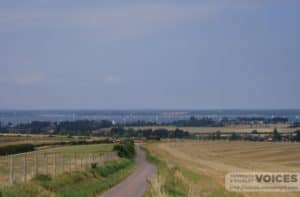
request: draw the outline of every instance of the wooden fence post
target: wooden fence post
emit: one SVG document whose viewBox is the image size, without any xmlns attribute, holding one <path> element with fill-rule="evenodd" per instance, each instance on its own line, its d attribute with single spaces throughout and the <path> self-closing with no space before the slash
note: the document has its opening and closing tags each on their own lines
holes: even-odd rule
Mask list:
<svg viewBox="0 0 300 197">
<path fill-rule="evenodd" d="M 48 155 L 46 152 L 44 155 L 45 163 L 45 167 L 46 175 L 48 175 Z"/>
<path fill-rule="evenodd" d="M 38 161 L 37 154 L 35 154 L 35 165 L 34 163 L 35 167 L 34 175 L 38 175 L 39 171 L 38 173 Z"/>
<path fill-rule="evenodd" d="M 80 157 L 81 159 L 81 169 L 83 169 L 83 152 Z"/>
<path fill-rule="evenodd" d="M 13 184 L 14 180 L 14 163 L 12 155 L 10 158 L 10 184 Z"/>
<path fill-rule="evenodd" d="M 56 167 L 57 160 L 57 156 L 55 152 L 54 155 L 54 176 L 56 176 L 57 172 L 57 165 Z"/>
<path fill-rule="evenodd" d="M 71 173 L 72 169 L 72 155 L 70 155 L 70 158 L 68 163 L 69 167 L 69 170 Z"/>
<path fill-rule="evenodd" d="M 24 159 L 24 182 L 28 181 L 27 180 L 27 154 L 25 154 Z"/>
<path fill-rule="evenodd" d="M 77 156 L 75 151 L 74 156 L 74 169 L 77 170 Z"/>
<path fill-rule="evenodd" d="M 87 165 L 87 158 L 85 153 L 84 155 L 84 166 L 86 169 Z"/>
<path fill-rule="evenodd" d="M 65 169 L 64 164 L 64 155 L 63 152 L 61 158 L 62 156 L 62 171 L 64 174 Z"/>
</svg>

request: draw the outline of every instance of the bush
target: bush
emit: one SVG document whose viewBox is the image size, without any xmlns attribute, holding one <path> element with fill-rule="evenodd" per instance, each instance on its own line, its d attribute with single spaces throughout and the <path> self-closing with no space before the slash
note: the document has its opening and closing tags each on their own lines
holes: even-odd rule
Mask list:
<svg viewBox="0 0 300 197">
<path fill-rule="evenodd" d="M 91 168 L 93 169 L 97 168 L 97 163 L 91 163 Z"/>
<path fill-rule="evenodd" d="M 135 154 L 134 143 L 132 140 L 125 140 L 123 141 L 119 144 L 114 146 L 113 150 L 116 151 L 117 151 L 119 157 L 129 158 L 130 159 L 134 158 Z"/>
<path fill-rule="evenodd" d="M 282 138 L 280 133 L 278 132 L 276 128 L 275 128 L 272 134 L 273 141 L 281 141 L 281 137 Z"/>
<path fill-rule="evenodd" d="M 21 153 L 27 152 L 34 151 L 34 145 L 32 144 L 17 144 L 15 145 L 9 145 L 1 147 L 0 148 L 0 155 L 5 155 Z"/>
<path fill-rule="evenodd" d="M 295 141 L 299 142 L 300 140 L 300 130 L 298 130 L 294 132 L 296 134 L 294 138 Z"/>
<path fill-rule="evenodd" d="M 230 142 L 231 141 L 238 140 L 240 139 L 240 136 L 236 133 L 233 132 L 229 137 Z"/>
<path fill-rule="evenodd" d="M 106 177 L 114 173 L 119 170 L 124 168 L 129 165 L 132 161 L 128 159 L 123 158 L 121 159 L 112 161 L 104 162 L 106 163 L 102 166 L 100 166 L 94 170 L 96 171 L 96 172 L 103 177 Z"/>
</svg>

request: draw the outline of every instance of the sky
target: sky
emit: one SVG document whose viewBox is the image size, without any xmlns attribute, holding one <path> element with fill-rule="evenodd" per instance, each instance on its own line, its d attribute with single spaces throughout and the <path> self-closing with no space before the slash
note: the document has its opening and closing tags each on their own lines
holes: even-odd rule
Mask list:
<svg viewBox="0 0 300 197">
<path fill-rule="evenodd" d="M 128 1 L 106 0 L 97 1 L 67 0 L 0 0 L 0 109 L 242 109 L 275 109 L 300 108 L 300 0 L 188 0 L 184 1 L 174 0 Z"/>
</svg>

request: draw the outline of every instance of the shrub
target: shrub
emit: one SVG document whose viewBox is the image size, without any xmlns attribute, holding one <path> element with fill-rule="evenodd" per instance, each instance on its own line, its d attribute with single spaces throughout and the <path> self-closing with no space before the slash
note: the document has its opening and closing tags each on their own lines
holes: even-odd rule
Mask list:
<svg viewBox="0 0 300 197">
<path fill-rule="evenodd" d="M 229 137 L 229 140 L 234 141 L 235 140 L 239 140 L 240 138 L 240 136 L 236 133 L 233 132 Z"/>
<path fill-rule="evenodd" d="M 93 169 L 97 168 L 97 163 L 91 163 L 91 168 Z"/>
<path fill-rule="evenodd" d="M 27 152 L 34 151 L 34 145 L 32 144 L 17 144 L 15 145 L 9 145 L 1 147 L 0 148 L 0 155 L 5 155 L 21 153 Z"/>
<path fill-rule="evenodd" d="M 134 142 L 131 140 L 125 140 L 123 141 L 119 144 L 114 146 L 113 150 L 116 151 L 117 151 L 119 157 L 123 157 L 132 159 L 135 155 Z"/>
<path fill-rule="evenodd" d="M 103 177 L 106 177 L 114 173 L 119 170 L 124 168 L 129 165 L 132 161 L 128 159 L 123 158 L 121 159 L 112 161 L 104 162 L 106 163 L 102 166 L 100 166 L 94 170 L 96 171 L 96 172 Z"/>
</svg>

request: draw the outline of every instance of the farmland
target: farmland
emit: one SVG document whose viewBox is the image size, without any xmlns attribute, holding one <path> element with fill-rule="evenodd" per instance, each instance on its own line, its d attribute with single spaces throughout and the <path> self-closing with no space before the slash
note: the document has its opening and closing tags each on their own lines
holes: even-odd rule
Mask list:
<svg viewBox="0 0 300 197">
<path fill-rule="evenodd" d="M 158 177 L 153 184 L 157 186 L 152 188 L 152 197 L 162 191 L 168 194 L 177 191 L 168 190 L 168 184 L 171 184 L 170 180 L 177 180 L 178 187 L 182 187 L 186 194 L 193 196 L 270 196 L 297 196 L 297 193 L 240 193 L 231 193 L 226 191 L 224 185 L 224 178 L 226 173 L 231 172 L 250 172 L 257 171 L 280 172 L 299 172 L 300 168 L 300 157 L 299 153 L 300 143 L 275 143 L 243 142 L 215 141 L 186 141 L 182 142 L 166 142 L 147 144 L 146 148 L 158 159 L 162 161 L 157 164 L 165 163 L 165 165 L 158 175 Z M 171 171 L 167 175 L 166 171 Z"/>
<path fill-rule="evenodd" d="M 24 165 L 26 165 L 27 176 L 30 179 L 35 173 L 48 174 L 54 175 L 59 173 L 68 172 L 76 170 L 81 170 L 93 160 L 99 161 L 101 155 L 111 152 L 114 146 L 110 144 L 104 144 L 102 145 L 84 145 L 68 146 L 64 146 L 49 148 L 45 148 L 40 150 L 27 153 L 18 154 L 10 156 L 4 156 L 0 157 L 0 181 L 1 185 L 5 185 L 9 184 L 11 176 L 13 176 L 15 182 L 19 182 L 24 181 Z M 11 165 L 13 165 L 13 175 L 10 175 L 12 169 Z M 24 163 L 26 158 L 26 164 Z"/>
<path fill-rule="evenodd" d="M 133 159 L 135 155 L 134 150 L 134 145 L 132 141 L 127 141 L 118 145 L 110 144 L 74 145 L 54 146 L 44 147 L 35 151 L 25 153 L 15 154 L 0 157 L 0 196 L 19 196 L 20 192 L 24 196 L 94 196 L 100 193 L 116 184 L 126 177 L 134 170 L 135 164 Z M 32 136 L 31 137 L 36 138 L 39 136 Z M 120 149 L 115 149 L 117 147 Z"/>
<path fill-rule="evenodd" d="M 69 142 L 83 140 L 97 140 L 102 138 L 95 137 L 89 138 L 91 137 L 74 136 L 58 135 L 54 135 L 34 134 L 1 134 L 0 137 L 0 147 L 4 146 L 9 145 L 21 144 L 28 143 L 36 145 L 44 144 L 48 144 L 60 142 Z"/>
<path fill-rule="evenodd" d="M 292 132 L 300 128 L 291 128 L 289 124 L 276 124 L 248 125 L 243 124 L 239 125 L 231 125 L 220 127 L 185 127 L 165 126 L 143 126 L 129 127 L 127 128 L 132 128 L 136 130 L 141 129 L 153 129 L 151 130 L 160 129 L 175 130 L 176 128 L 181 129 L 185 131 L 187 131 L 191 133 L 212 133 L 218 131 L 225 133 L 237 132 L 242 133 L 250 133 L 255 130 L 258 132 L 265 133 L 269 133 L 273 132 L 274 128 L 276 128 L 281 132 L 285 133 L 286 132 Z"/>
</svg>

